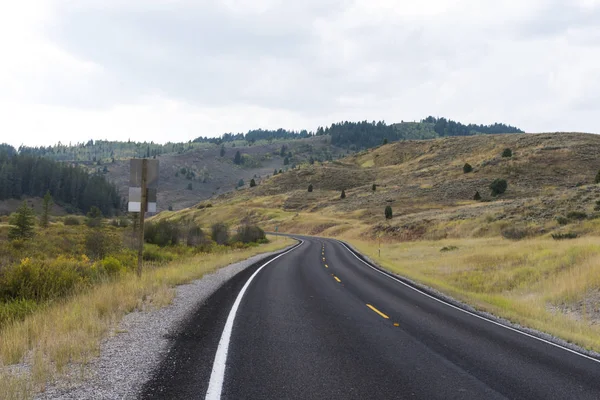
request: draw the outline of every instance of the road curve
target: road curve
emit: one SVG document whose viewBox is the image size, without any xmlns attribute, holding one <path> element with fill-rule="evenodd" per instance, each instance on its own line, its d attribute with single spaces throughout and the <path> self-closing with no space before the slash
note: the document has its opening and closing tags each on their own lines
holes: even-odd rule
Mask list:
<svg viewBox="0 0 600 400">
<path fill-rule="evenodd" d="M 213 390 L 207 398 L 236 399 L 600 399 L 600 362 L 503 327 L 450 306 L 415 290 L 366 265 L 347 248 L 336 240 L 302 237 L 302 245 L 265 265 L 264 261 L 236 275 L 195 311 L 173 337 L 170 351 L 140 394 L 141 399 L 168 398 L 205 398 L 210 384 L 219 389 L 216 396 Z M 226 365 L 220 373 L 215 360 L 223 359 L 224 348 Z M 229 321 L 230 335 L 225 335 Z"/>
</svg>

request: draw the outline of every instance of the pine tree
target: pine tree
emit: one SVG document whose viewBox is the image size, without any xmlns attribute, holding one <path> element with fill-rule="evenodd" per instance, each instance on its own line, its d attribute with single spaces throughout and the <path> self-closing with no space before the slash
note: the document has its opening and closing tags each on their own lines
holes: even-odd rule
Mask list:
<svg viewBox="0 0 600 400">
<path fill-rule="evenodd" d="M 289 165 L 289 157 L 285 157 L 284 160 L 284 165 Z"/>
<path fill-rule="evenodd" d="M 345 190 L 342 190 L 340 198 L 343 199 L 347 198 L 346 197 Z"/>
<path fill-rule="evenodd" d="M 388 144 L 388 140 L 389 139 L 385 138 L 383 140 L 383 145 L 387 145 Z"/>
<path fill-rule="evenodd" d="M 8 233 L 8 237 L 10 240 L 21 239 L 31 239 L 34 235 L 34 220 L 35 216 L 33 210 L 27 205 L 26 201 L 23 201 L 22 205 L 11 218 L 10 221 L 11 226 Z"/>
<path fill-rule="evenodd" d="M 49 191 L 48 190 L 44 196 L 43 201 L 42 216 L 41 214 L 40 224 L 42 228 L 47 228 L 49 224 L 49 215 L 50 209 L 52 205 L 52 196 L 51 196 Z"/>
<path fill-rule="evenodd" d="M 473 170 L 472 166 L 468 163 L 465 163 L 463 167 L 463 171 L 465 174 L 468 173 L 472 172 Z"/>
<path fill-rule="evenodd" d="M 481 196 L 479 192 L 477 190 L 474 196 L 474 200 L 476 201 L 480 201 L 481 200 Z"/>
<path fill-rule="evenodd" d="M 377 187 L 376 184 L 373 184 L 372 187 L 372 191 L 375 192 Z"/>
<path fill-rule="evenodd" d="M 254 187 L 256 186 L 256 182 L 254 178 L 252 179 L 251 179 L 250 183 L 250 187 Z"/>
<path fill-rule="evenodd" d="M 309 184 L 308 188 L 308 192 L 313 192 L 313 185 L 311 184 Z"/>
<path fill-rule="evenodd" d="M 392 207 L 390 206 L 386 206 L 385 211 L 385 218 L 387 219 L 391 219 L 393 218 L 393 214 Z"/>
<path fill-rule="evenodd" d="M 239 150 L 235 153 L 234 162 L 237 166 L 238 165 L 242 164 L 242 158 Z"/>
<path fill-rule="evenodd" d="M 273 175 L 274 176 L 278 174 L 277 168 L 276 170 L 275 168 Z"/>
<path fill-rule="evenodd" d="M 600 172 L 599 170 L 595 178 L 595 182 L 596 184 L 600 184 Z"/>
<path fill-rule="evenodd" d="M 226 153 L 225 146 L 226 145 L 222 145 L 220 151 L 220 156 L 223 157 L 224 157 L 225 153 Z"/>
</svg>

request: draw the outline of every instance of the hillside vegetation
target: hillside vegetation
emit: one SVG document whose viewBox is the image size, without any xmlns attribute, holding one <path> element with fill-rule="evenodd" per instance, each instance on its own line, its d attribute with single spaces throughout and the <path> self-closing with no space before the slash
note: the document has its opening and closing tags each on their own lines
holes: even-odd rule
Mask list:
<svg viewBox="0 0 600 400">
<path fill-rule="evenodd" d="M 269 179 L 253 188 L 219 196 L 177 213 L 161 213 L 156 219 L 190 219 L 204 224 L 219 219 L 234 224 L 242 221 L 256 223 L 271 231 L 329 236 L 345 239 L 388 269 L 443 291 L 475 306 L 521 324 L 545 331 L 592 349 L 600 350 L 600 284 L 598 280 L 600 253 L 600 188 L 596 180 L 600 167 L 600 136 L 574 133 L 485 135 L 392 143 L 320 165 L 305 165 Z M 389 206 L 393 211 L 392 218 L 386 218 L 384 211 Z"/>
</svg>

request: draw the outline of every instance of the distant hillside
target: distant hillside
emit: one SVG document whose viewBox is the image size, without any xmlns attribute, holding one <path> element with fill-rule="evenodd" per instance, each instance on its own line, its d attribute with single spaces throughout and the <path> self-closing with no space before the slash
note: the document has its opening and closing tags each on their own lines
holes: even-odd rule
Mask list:
<svg viewBox="0 0 600 400">
<path fill-rule="evenodd" d="M 600 136 L 591 134 L 559 133 L 555 134 L 537 134 L 485 135 L 418 141 L 403 141 L 361 152 L 340 160 L 312 166 L 307 165 L 263 181 L 258 187 L 216 197 L 210 200 L 213 206 L 210 211 L 192 208 L 174 216 L 210 221 L 217 217 L 235 224 L 241 217 L 262 224 L 267 230 L 278 226 L 284 231 L 338 235 L 349 230 L 358 235 L 373 235 L 382 230 L 402 238 L 440 238 L 435 235 L 483 236 L 499 234 L 499 230 L 514 226 L 522 226 L 533 234 L 543 234 L 564 229 L 562 224 L 574 218 L 590 219 L 590 224 L 578 225 L 581 235 L 597 228 L 593 223 L 600 214 L 597 202 L 600 198 L 600 187 L 593 182 L 600 168 Z M 496 179 L 505 179 L 509 185 L 506 193 L 496 197 L 491 196 L 490 185 Z M 394 212 L 394 220 L 385 220 L 383 210 L 390 204 Z M 513 157 L 501 157 L 505 148 L 511 149 Z M 473 168 L 472 172 L 464 174 L 463 167 L 468 162 Z M 473 200 L 477 191 L 483 200 Z M 345 190 L 346 198 L 340 199 L 341 190 Z M 310 194 L 307 189 L 311 183 L 314 189 Z"/>
<path fill-rule="evenodd" d="M 158 158 L 161 164 L 158 210 L 184 208 L 217 194 L 228 192 L 248 185 L 251 179 L 260 181 L 280 170 L 284 171 L 302 163 L 310 164 L 334 160 L 353 152 L 378 146 L 385 140 L 390 142 L 412 139 L 426 139 L 447 136 L 461 136 L 505 132 L 521 132 L 516 128 L 501 124 L 488 125 L 466 125 L 442 118 L 429 117 L 419 122 L 405 122 L 389 125 L 383 122 L 345 122 L 334 124 L 327 128 L 320 127 L 315 131 L 266 130 L 258 129 L 236 134 L 228 133 L 216 138 L 199 137 L 186 143 L 168 143 L 164 144 L 108 141 L 99 140 L 67 145 L 61 143 L 46 147 L 19 147 L 18 154 L 77 164 L 91 173 L 105 177 L 116 184 L 122 197 L 127 195 L 129 158 Z M 236 151 L 240 151 L 239 160 L 235 161 Z"/>
</svg>

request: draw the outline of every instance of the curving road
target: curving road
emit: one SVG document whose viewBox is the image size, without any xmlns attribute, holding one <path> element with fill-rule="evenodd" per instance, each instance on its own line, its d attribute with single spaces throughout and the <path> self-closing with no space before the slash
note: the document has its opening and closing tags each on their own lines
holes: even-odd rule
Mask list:
<svg viewBox="0 0 600 400">
<path fill-rule="evenodd" d="M 342 244 L 334 240 L 300 237 L 304 243 L 275 259 L 255 265 L 234 277 L 196 310 L 173 337 L 171 350 L 140 394 L 140 398 L 215 399 L 483 399 L 600 399 L 600 363 L 596 360 L 502 326 L 451 306 L 417 290 L 369 266 Z"/>
</svg>

